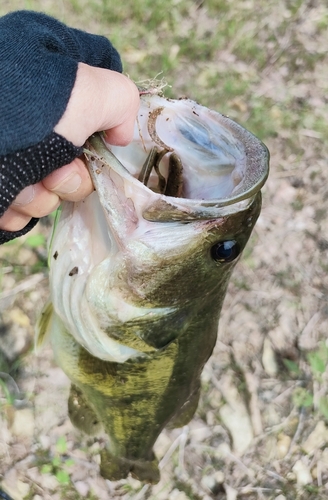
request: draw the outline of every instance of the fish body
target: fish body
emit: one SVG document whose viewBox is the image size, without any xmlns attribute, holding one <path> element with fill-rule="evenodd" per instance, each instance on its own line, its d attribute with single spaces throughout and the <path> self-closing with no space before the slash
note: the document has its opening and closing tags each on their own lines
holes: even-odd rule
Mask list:
<svg viewBox="0 0 328 500">
<path fill-rule="evenodd" d="M 260 212 L 261 202 L 260 189 L 268 174 L 268 154 L 264 145 L 246 131 L 226 118 L 190 101 L 173 101 L 153 95 L 143 98 L 133 141 L 129 147 L 108 149 L 100 136 L 93 136 L 86 145 L 88 165 L 96 191 L 81 203 L 65 203 L 51 241 L 50 262 L 51 303 L 45 309 L 39 323 L 39 337 L 50 334 L 56 360 L 72 382 L 68 406 L 71 420 L 75 426 L 92 435 L 103 429 L 110 440 L 101 455 L 101 475 L 112 480 L 124 478 L 130 473 L 141 481 L 156 483 L 160 476 L 153 446 L 160 432 L 167 426 L 183 426 L 190 421 L 198 405 L 201 372 L 215 345 L 220 312 L 231 273 L 249 237 Z"/>
</svg>

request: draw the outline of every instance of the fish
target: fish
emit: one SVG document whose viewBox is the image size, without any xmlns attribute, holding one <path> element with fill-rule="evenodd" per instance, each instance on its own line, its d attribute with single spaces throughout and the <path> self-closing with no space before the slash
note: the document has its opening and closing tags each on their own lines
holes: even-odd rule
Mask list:
<svg viewBox="0 0 328 500">
<path fill-rule="evenodd" d="M 101 452 L 100 474 L 111 481 L 126 478 L 129 474 L 143 482 L 155 484 L 160 480 L 160 471 L 153 447 L 163 428 L 184 426 L 191 420 L 197 408 L 201 389 L 201 373 L 215 346 L 221 309 L 231 274 L 243 251 L 261 210 L 261 189 L 268 175 L 269 154 L 265 145 L 249 132 L 227 117 L 187 99 L 173 100 L 154 94 L 142 95 L 132 143 L 125 147 L 109 146 L 100 133 L 93 136 L 85 144 L 85 157 L 96 191 L 79 203 L 64 202 L 56 221 L 50 244 L 50 301 L 45 307 L 38 324 L 37 344 L 50 337 L 56 361 L 71 381 L 68 410 L 73 426 L 90 435 L 106 434 L 108 440 Z"/>
</svg>

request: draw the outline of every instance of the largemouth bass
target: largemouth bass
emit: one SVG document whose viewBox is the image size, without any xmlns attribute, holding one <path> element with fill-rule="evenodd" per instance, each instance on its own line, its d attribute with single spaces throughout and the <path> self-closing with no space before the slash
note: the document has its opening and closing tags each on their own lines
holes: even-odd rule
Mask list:
<svg viewBox="0 0 328 500">
<path fill-rule="evenodd" d="M 51 303 L 46 306 L 39 323 L 39 339 L 50 334 L 56 360 L 72 382 L 68 405 L 71 422 L 89 435 L 104 430 L 109 439 L 101 454 L 101 474 L 110 481 L 125 478 L 130 473 L 141 481 L 155 483 L 161 478 L 152 446 L 165 426 L 184 426 L 194 415 L 199 400 L 201 372 L 215 345 L 220 312 L 230 275 L 245 246 L 260 212 L 262 187 L 268 174 L 268 153 L 266 147 L 251 134 L 228 118 L 188 100 L 171 100 L 153 95 L 143 97 L 132 143 L 123 148 L 107 146 L 100 135 L 93 136 L 86 145 L 86 158 L 96 191 L 81 203 L 65 203 L 51 241 L 50 260 Z"/>
</svg>

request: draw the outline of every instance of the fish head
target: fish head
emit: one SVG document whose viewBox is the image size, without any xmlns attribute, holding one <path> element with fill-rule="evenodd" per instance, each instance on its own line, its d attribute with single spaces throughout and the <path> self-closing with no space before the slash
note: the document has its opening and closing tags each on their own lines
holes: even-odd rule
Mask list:
<svg viewBox="0 0 328 500">
<path fill-rule="evenodd" d="M 189 100 L 174 101 L 155 96 L 142 99 L 133 141 L 129 146 L 123 148 L 107 146 L 99 136 L 90 139 L 88 147 L 94 152 L 88 155 L 89 167 L 114 244 L 110 259 L 112 274 L 115 260 L 123 289 L 126 285 L 136 301 L 154 305 L 174 303 L 191 295 L 185 291 L 192 288 L 194 300 L 198 292 L 203 295 L 214 287 L 218 287 L 222 277 L 234 266 L 245 245 L 260 212 L 260 190 L 268 175 L 268 153 L 266 147 L 251 134 L 224 116 L 200 106 Z M 147 185 L 139 181 L 141 169 L 154 146 L 165 153 L 158 166 L 168 183 L 171 156 L 176 155 L 182 161 L 181 190 L 178 197 L 158 192 L 158 174 L 152 169 Z"/>
<path fill-rule="evenodd" d="M 240 257 L 260 213 L 261 205 L 261 196 L 259 192 L 243 210 L 220 217 L 207 220 L 181 221 L 175 220 L 168 222 L 142 221 L 142 233 L 138 225 L 126 235 L 121 245 L 116 248 L 111 257 L 108 257 L 107 275 L 112 277 L 107 281 L 108 292 L 120 289 L 120 296 L 124 290 L 126 300 L 143 307 L 180 307 L 191 302 L 207 302 L 211 296 L 218 302 L 218 295 L 225 295 L 225 285 L 228 281 L 232 271 Z M 98 270 L 104 276 L 104 267 Z M 94 275 L 98 283 L 98 276 Z"/>
<path fill-rule="evenodd" d="M 66 203 L 53 237 L 51 266 L 52 296 L 55 311 L 78 342 L 96 357 L 119 362 L 148 352 L 148 348 L 162 348 L 164 344 L 150 341 L 148 333 L 146 344 L 116 345 L 113 335 L 121 342 L 119 332 L 131 328 L 131 333 L 145 320 L 161 331 L 189 322 L 191 311 L 207 310 L 212 303 L 219 312 L 232 270 L 247 242 L 260 211 L 261 203 L 260 190 L 268 174 L 268 152 L 264 145 L 251 134 L 227 118 L 188 100 L 175 101 L 155 96 L 143 97 L 133 140 L 129 146 L 123 148 L 107 146 L 99 134 L 91 137 L 86 145 L 86 156 L 89 169 L 96 191 L 82 202 L 74 204 Z M 140 175 L 155 148 L 155 158 L 153 167 L 141 182 Z M 163 333 L 163 338 L 172 339 L 171 335 Z M 181 162 L 179 166 L 174 166 L 175 161 Z"/>
</svg>

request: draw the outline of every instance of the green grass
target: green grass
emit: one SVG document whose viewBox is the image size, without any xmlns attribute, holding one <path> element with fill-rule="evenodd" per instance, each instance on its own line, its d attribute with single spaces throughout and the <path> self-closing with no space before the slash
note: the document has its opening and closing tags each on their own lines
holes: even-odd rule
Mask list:
<svg viewBox="0 0 328 500">
<path fill-rule="evenodd" d="M 314 6 L 300 0 L 260 0 L 254 1 L 230 0 L 126 0 L 119 2 L 111 0 L 1 0 L 0 15 L 13 10 L 26 8 L 46 12 L 72 26 L 109 37 L 121 54 L 125 72 L 136 82 L 159 76 L 167 81 L 166 96 L 173 97 L 187 96 L 206 106 L 228 115 L 258 136 L 272 148 L 273 174 L 296 168 L 306 160 L 310 181 L 306 188 L 313 190 L 314 221 L 325 223 L 327 212 L 314 196 L 321 187 L 321 164 L 317 160 L 320 150 L 324 151 L 322 138 L 327 136 L 328 101 L 319 97 L 328 93 L 328 87 L 320 75 L 327 74 L 325 34 L 328 26 L 328 10 L 324 3 L 312 24 L 317 31 L 307 32 L 306 18 L 319 2 L 312 2 Z M 325 344 L 318 344 L 311 354 L 302 353 L 301 362 L 283 358 L 283 377 L 304 382 L 293 395 L 293 403 L 328 421 L 328 401 L 325 392 L 316 409 L 314 406 L 313 381 L 324 390 L 324 378 L 327 362 L 327 350 Z M 24 244 L 19 240 L 1 249 L 1 263 L 4 268 L 12 266 L 14 279 L 18 282 L 34 272 L 46 269 L 42 251 L 45 247 L 44 231 L 40 229 L 40 234 L 26 240 Z M 300 299 L 304 293 L 304 277 L 292 267 L 281 268 L 277 262 L 277 268 L 268 266 L 269 278 L 288 295 L 301 316 L 302 305 Z M 60 490 L 66 500 L 78 498 L 72 484 L 65 484 L 69 478 L 69 465 L 65 461 L 65 442 L 55 457 L 45 454 L 40 461 L 40 467 L 46 465 L 52 474 L 59 473 Z M 248 273 L 236 272 L 232 280 L 233 290 L 249 291 L 253 287 Z M 300 191 L 292 203 L 293 212 L 297 217 L 309 203 L 308 192 Z M 252 239 L 243 256 L 244 268 L 250 272 L 257 263 L 253 251 Z M 209 402 L 208 388 L 204 387 L 202 401 L 197 415 L 205 421 Z M 26 247 L 37 255 L 37 261 L 27 265 L 20 260 L 20 251 Z M 273 329 L 278 323 L 278 311 L 265 318 L 264 330 Z M 196 498 L 193 491 L 182 481 L 176 481 L 176 486 L 186 493 L 187 498 Z M 296 498 L 294 486 L 287 482 L 286 499 Z M 307 497 L 300 494 L 300 499 L 320 498 L 308 485 Z M 327 273 L 328 268 L 323 249 L 320 262 L 322 273 Z M 244 306 L 250 310 L 261 306 L 255 301 Z M 302 130 L 314 132 L 314 139 L 302 134 Z M 326 296 L 327 292 L 323 287 L 318 291 Z M 241 380 L 239 389 L 243 392 L 244 386 Z M 304 169 L 298 176 L 303 179 Z M 311 90 L 319 88 L 316 94 Z"/>
</svg>

